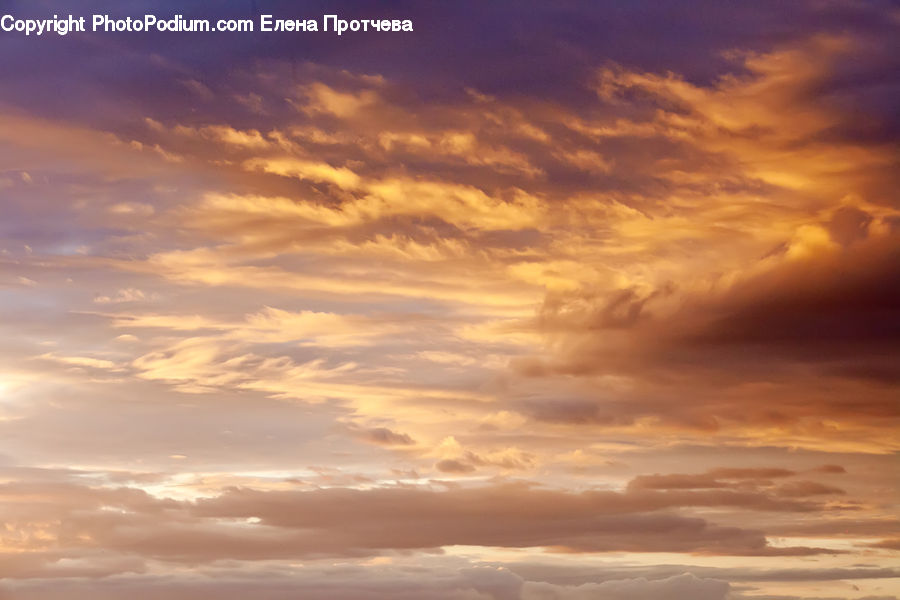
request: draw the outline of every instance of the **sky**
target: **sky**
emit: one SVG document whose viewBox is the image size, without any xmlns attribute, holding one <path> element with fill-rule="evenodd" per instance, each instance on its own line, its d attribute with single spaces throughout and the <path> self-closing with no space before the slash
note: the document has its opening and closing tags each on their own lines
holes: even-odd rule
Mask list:
<svg viewBox="0 0 900 600">
<path fill-rule="evenodd" d="M 0 33 L 0 600 L 235 599 L 290 600 L 897 600 L 900 596 L 900 490 L 898 484 L 900 405 L 900 9 L 895 2 L 849 0 L 673 1 L 316 2 L 127 0 L 110 16 L 318 19 L 410 19 L 413 32 L 82 33 L 42 37 Z M 0 13 L 22 18 L 107 13 L 110 3 L 3 0 Z"/>
</svg>

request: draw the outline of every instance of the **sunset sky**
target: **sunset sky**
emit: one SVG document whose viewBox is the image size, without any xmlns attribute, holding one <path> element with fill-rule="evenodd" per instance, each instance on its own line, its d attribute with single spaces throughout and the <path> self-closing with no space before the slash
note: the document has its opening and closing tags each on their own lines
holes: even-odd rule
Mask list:
<svg viewBox="0 0 900 600">
<path fill-rule="evenodd" d="M 0 33 L 0 599 L 5 600 L 396 600 L 897 600 L 900 596 L 900 145 L 900 5 L 890 1 L 370 1 L 76 2 L 2 0 L 0 15 L 43 19 L 58 13 L 207 18 L 362 18 L 412 19 L 414 32 L 298 33 Z"/>
</svg>

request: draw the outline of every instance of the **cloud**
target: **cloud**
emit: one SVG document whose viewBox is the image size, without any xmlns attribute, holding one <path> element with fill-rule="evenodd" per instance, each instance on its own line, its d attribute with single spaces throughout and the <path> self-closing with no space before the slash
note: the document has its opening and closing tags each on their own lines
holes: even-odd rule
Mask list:
<svg viewBox="0 0 900 600">
<path fill-rule="evenodd" d="M 100 304 L 106 304 L 141 301 L 146 300 L 147 296 L 141 290 L 134 288 L 127 288 L 125 289 L 121 289 L 113 296 L 97 296 L 94 298 L 94 302 Z"/>
<path fill-rule="evenodd" d="M 900 279 L 894 271 L 898 246 L 895 234 L 887 234 L 814 256 L 761 261 L 755 273 L 711 291 L 681 294 L 679 303 L 672 303 L 664 290 L 642 297 L 631 291 L 611 296 L 576 293 L 552 295 L 545 303 L 538 324 L 554 342 L 557 355 L 547 361 L 520 359 L 514 364 L 522 375 L 541 377 L 568 374 L 587 376 L 639 373 L 642 379 L 664 382 L 670 396 L 677 385 L 696 402 L 682 407 L 639 397 L 629 402 L 598 402 L 586 399 L 526 404 L 526 410 L 540 420 L 575 423 L 634 422 L 645 414 L 665 415 L 674 423 L 710 429 L 728 428 L 736 410 L 745 411 L 736 426 L 798 425 L 806 416 L 811 401 L 822 418 L 885 427 L 892 421 L 893 349 L 898 344 L 893 282 Z M 828 379 L 845 391 L 837 394 L 827 391 L 809 397 L 808 372 Z M 850 405 L 842 398 L 854 388 L 859 401 Z M 754 409 L 752 398 L 762 394 L 769 400 Z M 688 371 L 697 374 L 693 380 L 676 383 Z"/>
<path fill-rule="evenodd" d="M 685 574 L 661 580 L 652 581 L 644 579 L 609 581 L 593 584 L 583 584 L 579 586 L 560 586 L 544 583 L 527 582 L 523 587 L 522 600 L 587 600 L 595 598 L 607 598 L 611 600 L 622 600 L 639 599 L 643 600 L 660 599 L 724 600 L 728 595 L 730 586 L 725 582 L 709 579 L 701 579 L 689 574 Z"/>
<path fill-rule="evenodd" d="M 813 548 L 778 548 L 768 546 L 759 532 L 715 526 L 698 519 L 679 517 L 663 513 L 643 513 L 676 506 L 733 504 L 731 496 L 695 496 L 621 495 L 613 493 L 592 492 L 576 495 L 529 489 L 521 485 L 506 485 L 489 488 L 431 492 L 411 489 L 355 490 L 325 490 L 313 493 L 229 491 L 217 498 L 198 501 L 196 513 L 207 517 L 241 519 L 256 515 L 262 524 L 287 530 L 329 527 L 329 522 L 341 522 L 340 533 L 319 551 L 344 546 L 345 550 L 383 547 L 408 548 L 463 544 L 516 547 L 551 546 L 574 552 L 608 551 L 615 549 L 650 551 L 686 551 L 748 555 L 791 555 L 824 552 Z M 790 505 L 774 505 L 768 508 L 792 510 Z M 470 512 L 477 505 L 477 515 Z"/>
<path fill-rule="evenodd" d="M 3 592 L 12 598 L 242 597 L 491 599 L 802 597 L 888 595 L 897 527 L 883 476 L 896 449 L 898 255 L 896 73 L 896 10 L 880 2 L 706 3 L 689 11 L 673 6 L 577 1 L 519 8 L 503 2 L 401 7 L 417 25 L 411 35 L 299 36 L 129 36 L 5 37 L 0 95 L 0 288 L 5 317 L 0 324 L 0 497 Z M 369 17 L 356 1 L 334 7 L 343 18 Z M 297 7 L 269 0 L 264 10 L 288 19 Z M 221 15 L 242 18 L 252 3 L 234 4 Z M 138 0 L 131 8 L 159 13 L 161 2 Z M 209 6 L 188 0 L 184 13 L 211 14 Z M 34 9 L 13 0 L 12 14 Z"/>
<path fill-rule="evenodd" d="M 414 445 L 415 441 L 408 435 L 403 433 L 399 433 L 385 427 L 378 427 L 360 431 L 359 434 L 361 438 L 371 443 L 379 445 L 396 446 L 405 446 Z"/>
<path fill-rule="evenodd" d="M 514 548 L 544 546 L 567 552 L 639 551 L 644 552 L 687 552 L 752 556 L 793 556 L 830 552 L 819 548 L 771 546 L 761 532 L 733 527 L 721 527 L 697 518 L 680 516 L 664 511 L 678 506 L 732 506 L 732 499 L 725 496 L 620 494 L 609 492 L 565 493 L 516 484 L 442 491 L 403 487 L 367 489 L 328 488 L 305 491 L 232 488 L 192 502 L 157 498 L 136 487 L 97 487 L 51 481 L 5 483 L 0 490 L 10 527 L 2 539 L 18 549 L 73 557 L 100 552 L 195 564 L 223 560 L 259 560 L 310 557 L 376 555 L 388 550 L 425 549 L 458 545 L 478 545 Z M 22 562 L 22 569 L 39 569 L 38 562 Z M 792 510 L 790 506 L 763 508 Z"/>
<path fill-rule="evenodd" d="M 633 489 L 660 489 L 664 490 L 679 489 L 703 489 L 733 487 L 754 488 L 763 485 L 771 485 L 770 479 L 790 477 L 797 474 L 790 470 L 778 468 L 718 468 L 702 474 L 690 475 L 685 474 L 649 475 L 640 475 L 629 482 L 629 487 Z"/>
</svg>

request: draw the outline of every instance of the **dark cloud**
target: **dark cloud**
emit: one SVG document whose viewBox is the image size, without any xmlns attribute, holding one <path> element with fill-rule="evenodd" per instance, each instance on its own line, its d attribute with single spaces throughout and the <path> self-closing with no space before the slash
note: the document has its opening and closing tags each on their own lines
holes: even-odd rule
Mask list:
<svg viewBox="0 0 900 600">
<path fill-rule="evenodd" d="M 840 465 L 831 464 L 821 465 L 817 470 L 823 473 L 834 474 L 843 474 L 847 473 L 846 469 Z"/>
<path fill-rule="evenodd" d="M 369 442 L 381 445 L 396 446 L 396 445 L 403 446 L 414 445 L 415 441 L 407 434 L 396 432 L 384 427 L 377 427 L 359 432 L 362 438 Z"/>
<path fill-rule="evenodd" d="M 477 468 L 473 463 L 454 459 L 444 459 L 435 463 L 435 466 L 439 471 L 447 473 L 470 473 L 475 471 Z"/>
<path fill-rule="evenodd" d="M 871 547 L 876 548 L 883 548 L 893 550 L 900 550 L 900 538 L 896 538 L 894 539 L 886 539 L 871 545 Z"/>
<path fill-rule="evenodd" d="M 740 506 L 770 510 L 804 511 L 810 508 L 803 504 L 780 501 L 760 495 L 722 492 L 657 494 L 588 492 L 578 495 L 530 489 L 518 484 L 492 488 L 449 491 L 440 493 L 409 489 L 390 489 L 369 491 L 329 490 L 314 493 L 264 492 L 233 490 L 216 499 L 198 502 L 197 514 L 210 517 L 247 518 L 257 516 L 265 525 L 288 529 L 328 528 L 328 523 L 340 523 L 340 534 L 333 531 L 330 544 L 343 544 L 348 548 L 407 548 L 449 545 L 558 546 L 577 551 L 604 551 L 622 544 L 629 549 L 643 547 L 645 551 L 659 551 L 669 546 L 706 552 L 730 552 L 765 555 L 815 553 L 815 549 L 768 547 L 758 533 L 732 528 L 720 528 L 701 521 L 664 514 L 640 514 L 683 506 Z"/>
<path fill-rule="evenodd" d="M 5 99 L 27 104 L 34 73 L 53 73 L 68 102 L 46 97 L 36 104 L 38 109 L 92 120 L 115 119 L 125 123 L 138 106 L 158 114 L 184 114 L 183 101 L 192 109 L 221 110 L 222 104 L 188 96 L 183 80 L 203 81 L 216 95 L 224 91 L 223 81 L 233 72 L 252 70 L 265 61 L 315 62 L 334 69 L 379 74 L 414 83 L 424 101 L 456 94 L 468 86 L 493 94 L 554 95 L 571 101 L 586 102 L 583 82 L 599 62 L 613 61 L 641 70 L 686 72 L 692 80 L 709 81 L 730 66 L 721 54 L 734 48 L 761 49 L 810 30 L 833 34 L 850 31 L 884 48 L 891 36 L 890 20 L 883 17 L 889 2 L 857 4 L 808 2 L 784 3 L 703 2 L 687 10 L 677 2 L 596 3 L 581 0 L 562 3 L 480 3 L 471 1 L 447 5 L 410 3 L 312 2 L 300 6 L 283 0 L 233 0 L 216 4 L 215 11 L 199 1 L 182 3 L 177 12 L 189 18 L 255 18 L 259 13 L 289 18 L 317 17 L 336 13 L 345 18 L 413 18 L 416 33 L 401 35 L 362 34 L 339 36 L 329 33 L 306 34 L 212 34 L 202 39 L 192 35 L 150 34 L 136 36 L 125 34 L 71 36 L 39 40 L 5 37 L 4 53 L 27 52 L 29 60 L 6 63 L 2 75 L 18 84 L 5 88 Z M 92 0 L 61 6 L 52 2 L 10 2 L 5 10 L 21 16 L 42 17 L 49 13 L 174 14 L 169 4 L 148 0 L 117 5 L 115 9 Z M 106 109 L 102 117 L 82 109 L 92 104 Z M 870 100 L 868 113 L 891 108 Z M 877 71 L 868 80 L 879 80 Z"/>
<path fill-rule="evenodd" d="M 522 411 L 539 420 L 557 423 L 608 425 L 628 425 L 645 413 L 661 416 L 674 425 L 713 432 L 735 417 L 752 422 L 788 423 L 809 414 L 813 402 L 820 415 L 888 424 L 898 416 L 894 397 L 900 339 L 900 270 L 900 247 L 897 236 L 889 234 L 815 257 L 787 261 L 718 293 L 689 295 L 672 314 L 654 313 L 653 306 L 629 309 L 628 326 L 622 331 L 606 318 L 610 300 L 581 295 L 545 303 L 539 326 L 544 327 L 558 351 L 557 357 L 547 360 L 520 358 L 512 365 L 526 377 L 591 376 L 616 373 L 639 373 L 642 380 L 658 382 L 624 400 L 618 393 L 600 399 L 587 397 L 522 399 Z M 793 388 L 811 372 L 837 383 L 813 397 Z M 755 406 L 748 398 L 750 382 L 768 383 L 768 400 Z M 679 395 L 694 399 L 691 404 L 678 404 Z M 622 342 L 611 348 L 608 341 L 615 334 Z"/>
<path fill-rule="evenodd" d="M 557 584 L 529 581 L 503 567 L 480 565 L 453 568 L 449 565 L 410 567 L 381 567 L 374 569 L 351 565 L 337 567 L 311 566 L 293 572 L 277 564 L 267 567 L 260 578 L 241 578 L 223 568 L 203 570 L 180 582 L 154 575 L 127 576 L 89 581 L 73 579 L 59 581 L 53 586 L 49 580 L 35 580 L 15 586 L 8 597 L 18 600 L 69 598 L 153 598 L 162 597 L 180 599 L 208 595 L 223 599 L 242 598 L 249 594 L 268 600 L 295 599 L 299 593 L 305 598 L 322 599 L 326 598 L 376 600 L 392 598 L 409 599 L 426 597 L 441 600 L 534 600 L 549 598 L 565 600 L 589 597 L 599 592 L 606 598 L 618 600 L 656 599 L 689 600 L 724 600 L 729 589 L 729 584 L 712 578 L 698 577 L 688 572 L 651 579 L 626 577 L 581 585 Z"/>
<path fill-rule="evenodd" d="M 629 489 L 647 489 L 662 490 L 685 489 L 703 489 L 733 487 L 740 488 L 756 488 L 760 486 L 771 485 L 770 479 L 790 477 L 797 474 L 793 471 L 779 468 L 719 468 L 700 474 L 692 474 L 641 475 L 629 481 Z"/>
</svg>

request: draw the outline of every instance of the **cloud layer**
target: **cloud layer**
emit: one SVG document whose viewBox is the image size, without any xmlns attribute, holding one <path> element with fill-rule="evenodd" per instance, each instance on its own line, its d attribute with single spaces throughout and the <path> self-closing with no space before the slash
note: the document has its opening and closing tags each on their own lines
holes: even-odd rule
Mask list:
<svg viewBox="0 0 900 600">
<path fill-rule="evenodd" d="M 900 335 L 900 209 L 897 202 L 897 9 L 889 3 L 809 2 L 680 4 L 575 2 L 525 7 L 508 3 L 382 7 L 417 23 L 414 34 L 376 37 L 212 36 L 209 40 L 117 35 L 35 39 L 3 34 L 0 99 L 0 366 L 0 598 L 427 598 L 472 600 L 894 598 L 898 589 L 895 463 Z M 306 8 L 361 16 L 373 7 L 350 1 Z M 296 5 L 272 0 L 252 3 L 259 12 L 298 17 Z M 10 2 L 9 12 L 63 11 L 53 3 Z M 165 12 L 156 2 L 139 1 L 127 10 Z M 227 17 L 245 14 L 238 3 L 215 8 Z M 183 14 L 208 13 L 208 6 L 188 1 Z"/>
</svg>

